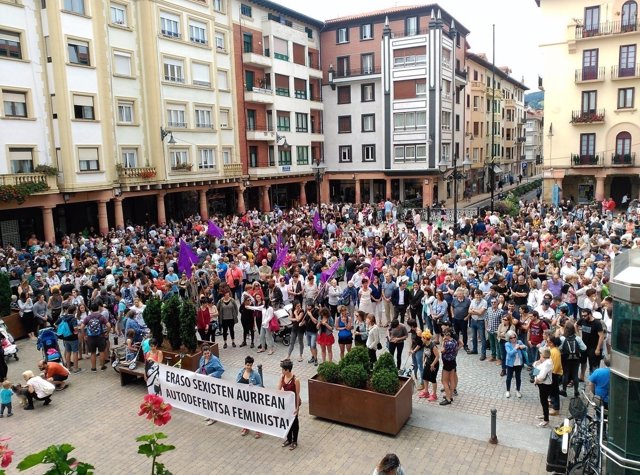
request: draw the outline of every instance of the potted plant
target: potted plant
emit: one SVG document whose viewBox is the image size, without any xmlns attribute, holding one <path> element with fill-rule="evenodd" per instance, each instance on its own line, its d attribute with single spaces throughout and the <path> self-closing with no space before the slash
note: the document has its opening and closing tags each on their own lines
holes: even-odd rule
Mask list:
<svg viewBox="0 0 640 475">
<path fill-rule="evenodd" d="M 161 312 L 162 318 L 162 322 L 165 326 L 167 339 L 171 348 L 175 351 L 179 351 L 181 347 L 180 326 L 180 315 L 181 303 L 179 297 L 175 294 L 163 303 Z"/>
<path fill-rule="evenodd" d="M 143 312 L 143 318 L 145 323 L 150 330 L 152 335 L 157 341 L 160 347 L 164 341 L 164 337 L 162 323 L 162 301 L 156 297 L 152 297 L 147 301 L 146 306 Z"/>
<path fill-rule="evenodd" d="M 57 167 L 52 166 L 44 164 L 40 164 L 34 168 L 34 172 L 39 173 L 41 173 L 47 176 L 57 176 L 59 172 Z"/>
<path fill-rule="evenodd" d="M 191 171 L 192 167 L 192 164 L 190 163 L 185 163 L 181 162 L 176 164 L 172 167 L 173 170 L 182 171 Z"/>
<path fill-rule="evenodd" d="M 10 282 L 8 274 L 4 272 L 0 272 L 0 317 L 4 317 L 10 314 L 11 310 L 10 305 L 11 297 L 11 293 Z"/>
<path fill-rule="evenodd" d="M 177 295 L 174 295 L 162 304 L 162 321 L 165 327 L 168 343 L 163 348 L 163 352 L 165 359 L 165 364 L 175 365 L 179 362 L 182 369 L 194 371 L 198 368 L 201 352 L 197 351 L 197 344 L 195 335 L 196 317 L 196 313 L 195 308 L 191 302 L 187 300 L 182 301 Z"/>
<path fill-rule="evenodd" d="M 152 178 L 154 178 L 156 175 L 156 171 L 154 170 L 144 170 L 139 173 L 139 177 L 147 179 Z"/>
<path fill-rule="evenodd" d="M 391 353 L 384 353 L 373 367 L 372 371 L 366 347 L 354 347 L 338 364 L 327 362 L 321 364 L 318 368 L 318 373 L 308 381 L 309 401 L 309 414 L 315 416 L 393 435 L 399 432 L 411 415 L 413 386 L 412 379 L 399 376 Z"/>
</svg>

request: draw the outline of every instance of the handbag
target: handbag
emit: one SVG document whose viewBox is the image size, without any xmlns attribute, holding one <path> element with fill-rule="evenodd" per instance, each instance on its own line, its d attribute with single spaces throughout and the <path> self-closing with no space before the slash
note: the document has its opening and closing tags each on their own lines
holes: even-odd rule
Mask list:
<svg viewBox="0 0 640 475">
<path fill-rule="evenodd" d="M 273 333 L 280 331 L 280 324 L 277 317 L 274 316 L 269 322 L 268 325 L 268 329 Z"/>
</svg>

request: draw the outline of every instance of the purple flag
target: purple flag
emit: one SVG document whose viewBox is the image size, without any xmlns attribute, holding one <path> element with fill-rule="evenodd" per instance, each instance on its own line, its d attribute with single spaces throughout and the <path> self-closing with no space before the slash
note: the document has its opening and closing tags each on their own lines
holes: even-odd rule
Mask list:
<svg viewBox="0 0 640 475">
<path fill-rule="evenodd" d="M 284 248 L 283 243 L 282 237 L 282 233 L 280 231 L 277 236 L 276 249 L 276 255 Z"/>
<path fill-rule="evenodd" d="M 322 270 L 320 281 L 323 284 L 332 278 L 333 276 L 341 265 L 343 261 L 342 262 L 342 259 L 338 260 L 331 266 L 327 269 L 323 271 Z"/>
<path fill-rule="evenodd" d="M 316 232 L 321 235 L 324 233 L 324 229 L 322 225 L 319 212 L 316 210 L 313 217 L 313 227 Z"/>
<path fill-rule="evenodd" d="M 224 235 L 224 230 L 218 226 L 211 220 L 208 221 L 207 234 L 209 235 L 216 238 L 222 238 Z"/>
<path fill-rule="evenodd" d="M 369 265 L 368 276 L 370 281 L 372 281 L 375 269 L 376 269 L 377 263 L 377 259 L 374 257 Z"/>
<path fill-rule="evenodd" d="M 182 238 L 180 241 L 178 263 L 178 268 L 179 272 L 185 272 L 188 278 L 190 278 L 192 274 L 192 265 L 198 263 L 199 259 L 197 255 L 187 243 L 186 244 Z"/>
<path fill-rule="evenodd" d="M 290 246 L 286 245 L 276 254 L 276 259 L 272 268 L 274 273 L 277 273 L 279 270 L 285 263 L 286 258 L 288 253 L 289 247 Z"/>
</svg>

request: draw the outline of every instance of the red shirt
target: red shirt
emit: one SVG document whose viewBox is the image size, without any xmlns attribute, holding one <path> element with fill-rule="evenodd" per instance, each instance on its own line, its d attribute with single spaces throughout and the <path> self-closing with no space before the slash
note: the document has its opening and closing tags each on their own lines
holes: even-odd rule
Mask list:
<svg viewBox="0 0 640 475">
<path fill-rule="evenodd" d="M 210 313 L 208 307 L 205 306 L 204 308 L 199 308 L 197 312 L 197 322 L 196 322 L 198 330 L 203 330 L 207 328 L 210 322 Z"/>
</svg>

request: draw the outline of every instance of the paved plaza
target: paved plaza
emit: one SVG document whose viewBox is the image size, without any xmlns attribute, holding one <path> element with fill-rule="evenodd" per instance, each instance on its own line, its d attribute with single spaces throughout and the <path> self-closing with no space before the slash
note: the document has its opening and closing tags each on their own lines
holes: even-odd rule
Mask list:
<svg viewBox="0 0 640 475">
<path fill-rule="evenodd" d="M 548 430 L 535 428 L 535 416 L 540 411 L 536 388 L 527 382 L 523 384 L 523 399 L 504 399 L 504 378 L 499 377 L 499 368 L 494 364 L 459 352 L 460 395 L 451 406 L 442 407 L 414 397 L 412 417 L 396 438 L 318 419 L 308 415 L 306 380 L 316 372 L 313 365 L 294 359 L 294 372 L 302 379 L 303 399 L 299 448 L 294 452 L 281 448 L 279 440 L 265 435 L 259 441 L 250 436 L 241 437 L 240 429 L 219 423 L 206 427 L 202 417 L 174 409 L 172 421 L 162 428 L 177 449 L 163 456 L 166 466 L 175 474 L 205 473 L 210 474 L 226 473 L 279 474 L 293 471 L 300 474 L 368 474 L 386 452 L 396 452 L 409 474 L 463 473 L 468 474 L 545 474 L 545 455 Z M 14 417 L 0 420 L 0 435 L 10 437 L 15 461 L 50 444 L 68 442 L 76 447 L 74 454 L 82 460 L 95 464 L 97 474 L 148 474 L 150 462 L 138 453 L 135 436 L 152 431 L 150 423 L 136 414 L 146 388 L 142 383 L 121 387 L 119 377 L 112 368 L 92 375 L 87 360 L 80 363 L 85 372 L 70 376 L 70 388 L 54 394 L 53 403 L 47 408 L 38 402 L 34 411 L 26 412 L 16 405 Z M 269 356 L 244 347 L 221 349 L 221 359 L 226 369 L 223 379 L 234 379 L 245 356 L 251 353 L 263 367 L 266 386 L 275 387 L 279 373 L 279 360 L 286 356 L 286 347 L 277 342 L 275 355 Z M 19 341 L 21 360 L 9 362 L 9 379 L 17 382 L 25 369 L 37 369 L 36 362 L 40 355 L 32 341 Z M 498 410 L 498 445 L 488 444 L 490 426 L 490 408 Z M 15 465 L 6 473 L 16 473 Z M 552 417 L 552 424 L 561 419 Z M 30 472 L 42 473 L 42 469 Z"/>
</svg>

